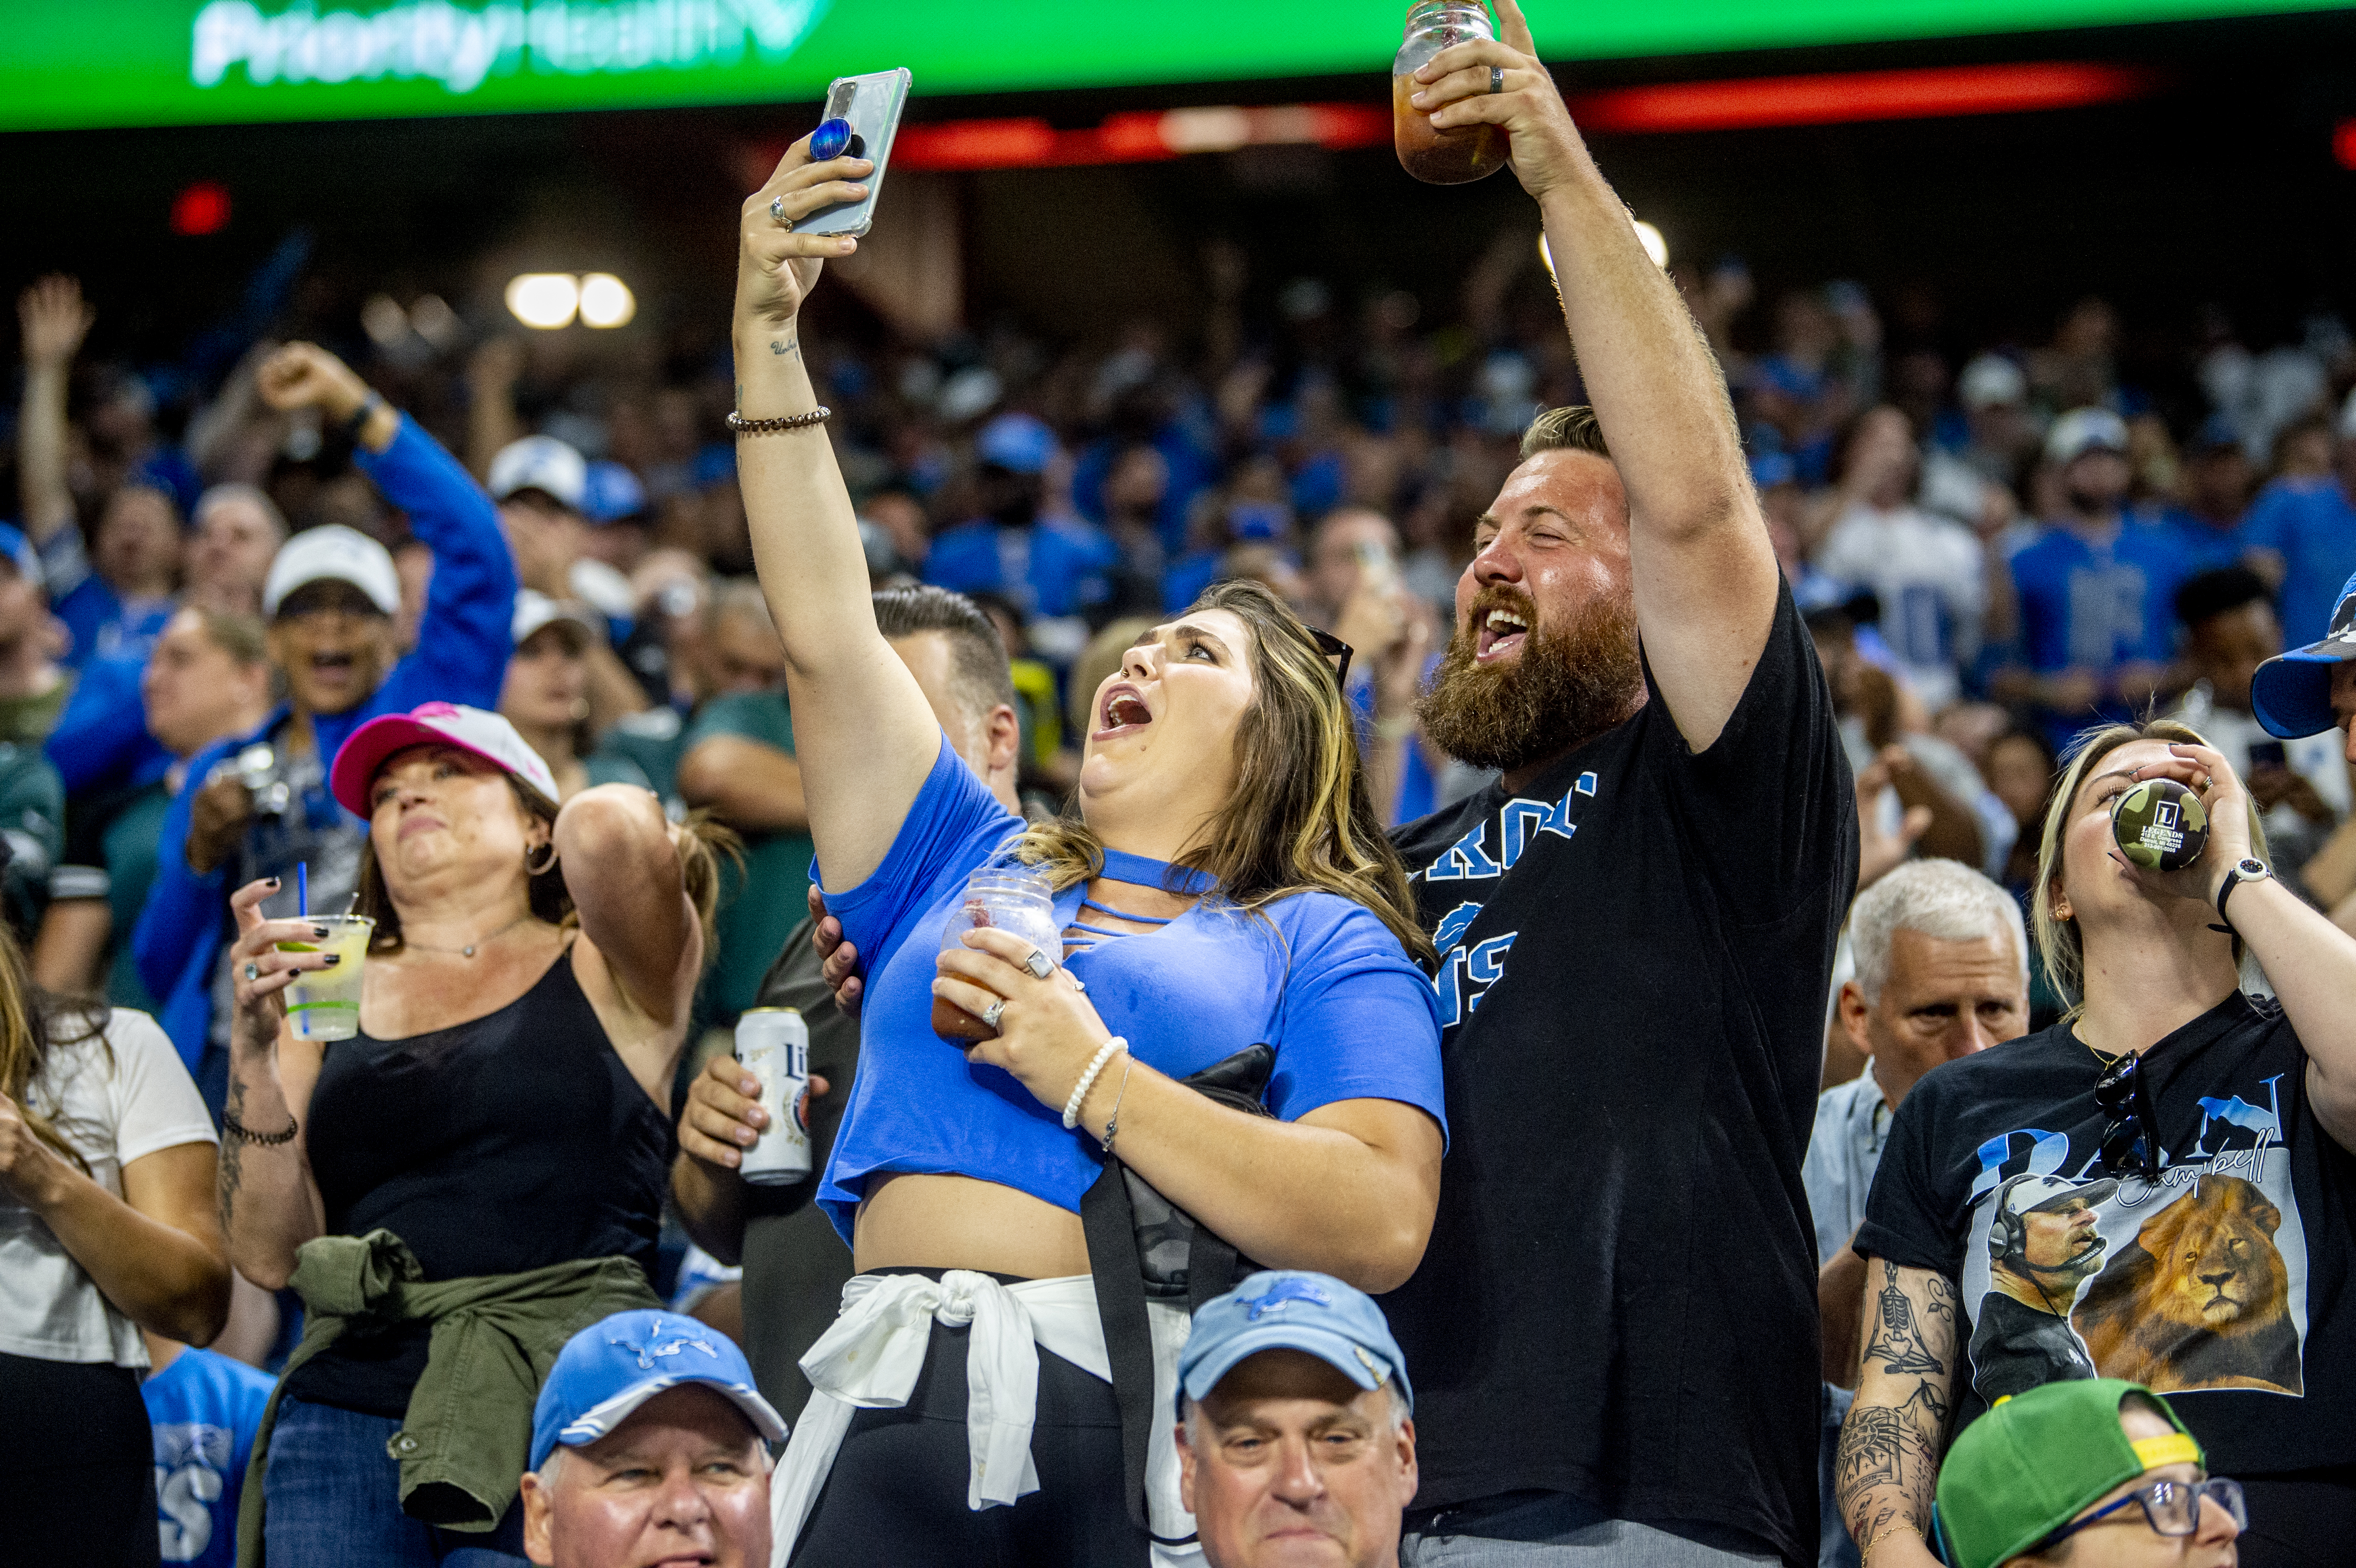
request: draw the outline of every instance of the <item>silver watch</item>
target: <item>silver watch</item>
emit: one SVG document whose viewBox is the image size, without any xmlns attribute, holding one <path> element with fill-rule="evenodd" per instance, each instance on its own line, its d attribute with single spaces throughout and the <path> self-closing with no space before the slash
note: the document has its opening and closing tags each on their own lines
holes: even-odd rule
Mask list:
<svg viewBox="0 0 2356 1568">
<path fill-rule="evenodd" d="M 2227 901 L 2232 891 L 2241 884 L 2266 880 L 2273 877 L 2272 869 L 2265 863 L 2252 857 L 2243 857 L 2230 869 L 2216 895 L 2215 907 L 2220 917 L 2230 928 L 2230 920 L 2226 913 Z"/>
</svg>

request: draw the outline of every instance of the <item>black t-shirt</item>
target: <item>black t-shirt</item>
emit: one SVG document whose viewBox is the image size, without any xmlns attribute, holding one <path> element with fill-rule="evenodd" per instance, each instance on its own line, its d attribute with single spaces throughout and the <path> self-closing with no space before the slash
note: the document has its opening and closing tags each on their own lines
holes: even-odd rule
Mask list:
<svg viewBox="0 0 2356 1568">
<path fill-rule="evenodd" d="M 2316 1123 L 2305 1087 L 2307 1055 L 2287 1019 L 2236 993 L 2147 1050 L 2141 1061 L 2164 1157 L 2160 1180 L 2107 1176 L 2097 1153 L 2107 1118 L 2094 1099 L 2103 1064 L 2064 1023 L 1941 1067 L 1921 1081 L 1898 1109 L 1856 1245 L 1865 1255 L 1939 1273 L 1957 1282 L 1967 1351 L 1955 1403 L 1960 1428 L 1998 1398 L 2056 1377 L 2101 1375 L 2143 1382 L 2167 1394 L 2222 1475 L 2256 1475 L 2356 1462 L 2356 1311 L 2350 1262 L 2356 1160 Z"/>
<path fill-rule="evenodd" d="M 431 1280 L 518 1273 L 581 1259 L 628 1256 L 651 1278 L 672 1149 L 672 1125 L 618 1057 L 577 980 L 569 949 L 522 997 L 489 1015 L 447 1029 L 391 1041 L 362 1035 L 328 1045 L 310 1104 L 306 1143 L 329 1234 L 361 1235 L 380 1226 L 402 1237 Z M 307 1402 L 400 1417 L 426 1360 L 431 1325 L 419 1322 L 367 1338 L 350 1331 L 293 1374 L 286 1390 Z"/>
<path fill-rule="evenodd" d="M 1858 858 L 1854 792 L 1814 648 L 1785 591 L 1751 681 L 1719 739 L 1698 755 L 1688 749 L 1657 688 L 1638 714 L 1561 760 L 1517 797 L 1498 784 L 1394 834 L 1439 953 L 1445 1092 L 1452 1135 L 1431 1242 L 1417 1275 L 1384 1302 L 1418 1392 L 1421 1508 L 1524 1490 L 1565 1491 L 1621 1518 L 1704 1521 L 1748 1532 L 1796 1563 L 1815 1560 L 1819 1361 L 1814 1232 L 1799 1171 L 1816 1103 L 1826 978 Z"/>
</svg>

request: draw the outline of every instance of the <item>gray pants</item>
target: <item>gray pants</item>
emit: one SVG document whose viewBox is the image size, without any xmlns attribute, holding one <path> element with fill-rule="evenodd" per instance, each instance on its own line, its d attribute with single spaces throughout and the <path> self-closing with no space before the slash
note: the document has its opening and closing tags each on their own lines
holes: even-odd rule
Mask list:
<svg viewBox="0 0 2356 1568">
<path fill-rule="evenodd" d="M 1680 1522 L 1672 1528 L 1610 1518 L 1577 1499 L 1558 1494 L 1541 1494 L 1508 1506 L 1477 1505 L 1463 1514 L 1443 1513 L 1402 1538 L 1401 1568 L 1779 1568 L 1778 1556 L 1741 1533 L 1698 1522 Z"/>
</svg>

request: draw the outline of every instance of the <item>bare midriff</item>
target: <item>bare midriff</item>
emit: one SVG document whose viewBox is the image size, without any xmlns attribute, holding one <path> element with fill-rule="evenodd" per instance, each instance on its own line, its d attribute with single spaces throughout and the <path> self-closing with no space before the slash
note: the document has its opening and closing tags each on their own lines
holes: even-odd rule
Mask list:
<svg viewBox="0 0 2356 1568">
<path fill-rule="evenodd" d="M 1091 1272 L 1079 1215 L 1003 1184 L 957 1175 L 904 1174 L 872 1179 L 859 1211 L 854 1235 L 854 1266 L 862 1272 L 889 1267 L 960 1268 L 1031 1279 L 1085 1275 Z"/>
</svg>

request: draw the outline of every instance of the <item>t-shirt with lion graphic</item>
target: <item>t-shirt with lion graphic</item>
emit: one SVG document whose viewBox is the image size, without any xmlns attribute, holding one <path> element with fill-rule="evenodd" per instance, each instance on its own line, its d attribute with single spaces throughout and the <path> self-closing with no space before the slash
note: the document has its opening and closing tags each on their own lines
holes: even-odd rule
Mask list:
<svg viewBox="0 0 2356 1568">
<path fill-rule="evenodd" d="M 1966 1424 L 1999 1397 L 2057 1377 L 2098 1375 L 2138 1381 L 2166 1393 L 2222 1475 L 2261 1475 L 2356 1463 L 2356 1304 L 2347 1244 L 2356 1197 L 2356 1159 L 2316 1123 L 2305 1091 L 2307 1056 L 2288 1021 L 2238 993 L 2147 1050 L 2140 1063 L 2162 1159 L 2158 1180 L 2104 1169 L 2098 1152 L 2109 1119 L 2094 1098 L 2104 1062 L 2062 1024 L 1938 1068 L 1899 1107 L 1856 1246 L 1868 1256 L 1940 1272 L 1955 1281 L 1965 1318 L 1955 1405 Z"/>
</svg>

